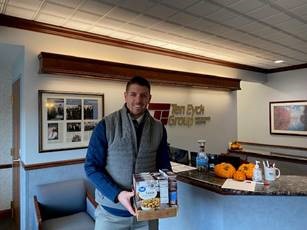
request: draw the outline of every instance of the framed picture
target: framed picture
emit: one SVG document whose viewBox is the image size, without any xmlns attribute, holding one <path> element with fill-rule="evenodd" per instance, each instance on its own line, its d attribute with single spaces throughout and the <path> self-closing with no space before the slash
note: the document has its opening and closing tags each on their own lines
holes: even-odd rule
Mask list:
<svg viewBox="0 0 307 230">
<path fill-rule="evenodd" d="M 59 92 L 39 90 L 39 152 L 44 152 L 66 150 L 72 149 L 87 148 L 93 129 L 104 116 L 104 95 L 102 94 L 81 93 L 69 92 Z"/>
<path fill-rule="evenodd" d="M 270 133 L 273 134 L 302 135 L 307 135 L 307 101 L 279 101 L 277 102 L 270 102 Z"/>
</svg>

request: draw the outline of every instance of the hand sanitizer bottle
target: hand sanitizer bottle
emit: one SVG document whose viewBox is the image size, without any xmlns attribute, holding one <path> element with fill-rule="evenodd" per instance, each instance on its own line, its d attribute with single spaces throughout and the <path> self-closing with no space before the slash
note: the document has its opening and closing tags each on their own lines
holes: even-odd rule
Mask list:
<svg viewBox="0 0 307 230">
<path fill-rule="evenodd" d="M 196 160 L 196 166 L 199 171 L 207 171 L 208 169 L 208 157 L 206 153 L 205 152 L 205 142 L 207 141 L 203 140 L 198 140 L 198 142 L 200 145 L 200 149 L 197 155 Z"/>
<path fill-rule="evenodd" d="M 256 161 L 256 163 L 253 173 L 253 181 L 257 182 L 261 182 L 263 180 L 262 175 L 262 171 L 259 165 L 261 163 L 258 161 Z"/>
</svg>

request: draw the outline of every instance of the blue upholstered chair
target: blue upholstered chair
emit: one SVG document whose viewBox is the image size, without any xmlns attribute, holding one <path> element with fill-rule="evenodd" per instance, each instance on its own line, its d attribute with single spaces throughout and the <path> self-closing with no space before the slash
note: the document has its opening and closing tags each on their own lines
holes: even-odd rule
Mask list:
<svg viewBox="0 0 307 230">
<path fill-rule="evenodd" d="M 90 230 L 94 229 L 94 212 L 96 205 L 93 194 L 94 189 L 89 182 L 83 179 L 75 179 L 77 180 L 72 180 L 53 183 L 38 185 L 36 188 L 36 195 L 34 196 L 35 222 L 37 229 L 42 230 L 54 230 L 52 229 L 61 230 Z"/>
</svg>

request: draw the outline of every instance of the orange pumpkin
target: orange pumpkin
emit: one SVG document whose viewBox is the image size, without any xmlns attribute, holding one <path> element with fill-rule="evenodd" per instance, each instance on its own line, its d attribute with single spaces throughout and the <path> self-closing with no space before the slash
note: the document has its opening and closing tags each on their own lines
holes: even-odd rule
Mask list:
<svg viewBox="0 0 307 230">
<path fill-rule="evenodd" d="M 244 172 L 242 171 L 237 170 L 233 175 L 233 179 L 235 180 L 242 181 L 246 180 L 246 176 Z"/>
<path fill-rule="evenodd" d="M 223 163 L 225 162 L 215 165 L 214 169 L 215 175 L 216 175 L 223 178 L 231 178 L 236 170 L 233 165 L 232 165 L 229 163 Z"/>
<path fill-rule="evenodd" d="M 254 167 L 255 169 L 255 164 L 251 163 L 245 163 L 241 165 L 240 166 L 238 169 L 238 171 L 241 171 L 245 173 L 247 179 L 252 179 L 253 175 Z"/>
</svg>

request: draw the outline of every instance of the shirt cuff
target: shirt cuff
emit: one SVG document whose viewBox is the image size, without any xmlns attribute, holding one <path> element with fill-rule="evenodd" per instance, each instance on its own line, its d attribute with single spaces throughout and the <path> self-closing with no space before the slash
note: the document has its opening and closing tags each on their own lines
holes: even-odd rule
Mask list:
<svg viewBox="0 0 307 230">
<path fill-rule="evenodd" d="M 119 202 L 118 197 L 118 196 L 122 190 L 119 190 L 114 198 L 113 202 L 114 200 L 114 203 L 118 203 Z"/>
</svg>

